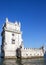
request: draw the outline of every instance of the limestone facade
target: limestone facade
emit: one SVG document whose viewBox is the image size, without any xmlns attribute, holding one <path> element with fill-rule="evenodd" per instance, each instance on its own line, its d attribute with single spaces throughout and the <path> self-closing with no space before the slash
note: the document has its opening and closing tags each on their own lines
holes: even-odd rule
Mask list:
<svg viewBox="0 0 46 65">
<path fill-rule="evenodd" d="M 44 55 L 44 49 L 42 48 L 24 48 L 22 36 L 21 25 L 20 21 L 18 24 L 17 20 L 15 23 L 10 22 L 6 17 L 6 22 L 3 26 L 1 36 L 2 34 L 2 54 L 4 57 L 5 58 L 16 58 L 16 50 L 18 47 L 19 49 L 21 45 L 22 49 L 21 47 L 21 57 L 23 58 L 27 58 L 36 57 L 34 56 L 39 57 L 43 57 Z"/>
</svg>

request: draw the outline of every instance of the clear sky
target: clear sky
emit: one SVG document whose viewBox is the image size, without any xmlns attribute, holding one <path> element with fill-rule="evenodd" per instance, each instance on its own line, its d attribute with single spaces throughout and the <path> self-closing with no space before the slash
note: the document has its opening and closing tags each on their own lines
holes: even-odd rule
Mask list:
<svg viewBox="0 0 46 65">
<path fill-rule="evenodd" d="M 36 48 L 35 47 L 37 48 L 38 46 L 38 48 L 43 45 L 45 44 L 46 46 L 46 0 L 0 0 L 0 45 L 1 43 L 1 36 L 2 26 L 5 22 L 5 18 L 8 17 L 9 21 L 14 22 L 17 20 L 19 22 L 20 20 L 22 28 L 21 29 L 23 32 L 23 36 L 22 34 L 24 46 L 29 48 L 30 47 Z"/>
</svg>

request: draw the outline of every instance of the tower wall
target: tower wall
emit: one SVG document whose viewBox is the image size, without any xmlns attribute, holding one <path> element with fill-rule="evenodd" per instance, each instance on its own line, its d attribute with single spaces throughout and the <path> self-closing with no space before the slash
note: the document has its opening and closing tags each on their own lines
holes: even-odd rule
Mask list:
<svg viewBox="0 0 46 65">
<path fill-rule="evenodd" d="M 20 23 L 15 22 L 15 23 L 11 23 L 11 22 L 9 22 L 7 19 L 5 24 L 4 24 L 4 26 L 3 26 L 3 31 L 2 31 L 2 39 L 4 39 L 4 42 L 2 40 L 3 44 L 2 44 L 2 47 L 4 52 L 4 57 L 9 57 L 10 55 L 11 57 L 13 56 L 13 57 L 16 57 L 16 49 L 19 48 L 22 45 L 22 33 L 20 29 L 21 27 L 20 27 Z M 3 38 L 3 35 L 4 35 L 4 38 Z M 4 32 L 6 32 L 4 33 Z M 5 39 L 4 38 L 5 38 Z"/>
</svg>

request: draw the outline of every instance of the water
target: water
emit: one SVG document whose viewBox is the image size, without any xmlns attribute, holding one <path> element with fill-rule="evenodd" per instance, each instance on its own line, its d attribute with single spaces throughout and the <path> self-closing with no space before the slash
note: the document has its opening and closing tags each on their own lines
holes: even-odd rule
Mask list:
<svg viewBox="0 0 46 65">
<path fill-rule="evenodd" d="M 0 59 L 0 65 L 46 65 L 46 60 L 42 58 L 43 59 L 40 58 L 38 59 Z"/>
</svg>

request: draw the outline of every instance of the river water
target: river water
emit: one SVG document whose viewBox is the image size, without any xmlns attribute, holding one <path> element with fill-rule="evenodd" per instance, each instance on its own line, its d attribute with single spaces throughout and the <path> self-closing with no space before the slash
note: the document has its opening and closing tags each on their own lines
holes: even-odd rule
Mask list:
<svg viewBox="0 0 46 65">
<path fill-rule="evenodd" d="M 0 57 L 0 65 L 46 65 L 46 60 L 44 58 L 34 59 L 1 59 Z"/>
</svg>

